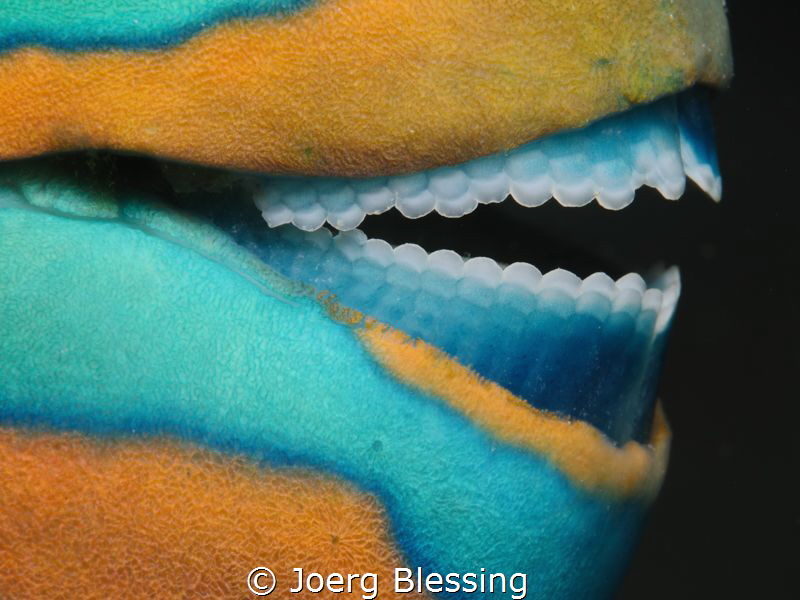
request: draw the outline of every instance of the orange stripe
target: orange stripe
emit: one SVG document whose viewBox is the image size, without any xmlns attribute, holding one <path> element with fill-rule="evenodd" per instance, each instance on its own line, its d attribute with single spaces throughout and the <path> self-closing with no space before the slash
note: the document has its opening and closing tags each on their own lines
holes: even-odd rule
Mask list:
<svg viewBox="0 0 800 600">
<path fill-rule="evenodd" d="M 61 53 L 40 49 L 22 49 L 0 57 L 0 159 L 86 146 L 124 149 L 214 165 L 277 172 L 358 175 L 418 170 L 438 164 L 459 162 L 515 146 L 552 131 L 580 125 L 598 117 L 688 86 L 695 81 L 722 83 L 731 73 L 725 14 L 718 0 L 667 3 L 657 0 L 597 0 L 577 2 L 498 0 L 433 0 L 419 3 L 395 0 L 329 0 L 285 19 L 264 18 L 233 22 L 209 29 L 182 45 L 164 51 Z"/>
<path fill-rule="evenodd" d="M 362 598 L 360 586 L 351 594 L 289 594 L 288 589 L 296 580 L 292 567 L 325 573 L 378 573 L 381 597 L 393 597 L 392 583 L 393 569 L 404 564 L 388 532 L 386 515 L 375 498 L 335 479 L 296 469 L 273 470 L 257 468 L 241 459 L 162 440 L 102 441 L 71 434 L 34 434 L 0 428 L 0 598 L 242 598 L 251 597 L 245 584 L 248 571 L 259 566 L 271 567 L 280 582 L 271 598 Z"/>
<path fill-rule="evenodd" d="M 600 431 L 583 421 L 567 420 L 537 409 L 495 383 L 487 381 L 434 347 L 420 340 L 412 340 L 405 334 L 368 319 L 358 331 L 364 343 L 383 365 L 400 379 L 432 395 L 440 398 L 504 441 L 533 451 L 544 456 L 580 486 L 619 498 L 638 496 L 650 499 L 656 495 L 664 477 L 669 451 L 670 432 L 661 408 L 657 407 L 650 446 L 645 446 L 631 441 L 620 448 L 611 443 Z"/>
</svg>

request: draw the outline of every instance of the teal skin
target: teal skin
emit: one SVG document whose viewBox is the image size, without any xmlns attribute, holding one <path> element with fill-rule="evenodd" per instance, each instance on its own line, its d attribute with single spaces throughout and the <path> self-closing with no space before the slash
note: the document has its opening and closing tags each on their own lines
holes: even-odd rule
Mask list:
<svg viewBox="0 0 800 600">
<path fill-rule="evenodd" d="M 61 50 L 85 50 L 112 47 L 130 49 L 153 49 L 180 43 L 210 26 L 235 19 L 263 16 L 279 17 L 302 9 L 313 3 L 312 0 L 183 0 L 168 2 L 160 0 L 26 0 L 4 0 L 0 6 L 0 51 L 9 50 L 27 45 L 42 45 Z"/>
<path fill-rule="evenodd" d="M 77 431 L 103 436 L 156 434 L 181 438 L 222 450 L 244 453 L 263 464 L 305 466 L 334 474 L 376 494 L 387 508 L 393 533 L 410 566 L 443 573 L 462 573 L 486 567 L 487 572 L 527 573 L 529 599 L 601 598 L 610 594 L 628 557 L 645 506 L 637 501 L 616 501 L 584 491 L 539 455 L 501 442 L 440 400 L 402 383 L 381 368 L 355 337 L 353 327 L 334 320 L 305 288 L 283 278 L 215 228 L 128 191 L 111 190 L 96 181 L 63 177 L 53 160 L 22 167 L 12 164 L 0 181 L 0 424 Z"/>
</svg>

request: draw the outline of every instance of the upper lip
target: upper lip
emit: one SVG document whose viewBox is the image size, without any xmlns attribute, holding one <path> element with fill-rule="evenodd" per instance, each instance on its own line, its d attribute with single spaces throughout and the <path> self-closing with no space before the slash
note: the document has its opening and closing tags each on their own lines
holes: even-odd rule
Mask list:
<svg viewBox="0 0 800 600">
<path fill-rule="evenodd" d="M 139 23 L 113 2 L 91 11 L 39 11 L 10 8 L 12 18 L 0 19 L 0 105 L 5 109 L 0 124 L 0 158 L 18 158 L 48 151 L 99 147 L 203 164 L 270 173 L 363 176 L 414 172 L 502 151 L 562 129 L 580 127 L 605 115 L 699 84 L 724 85 L 732 71 L 724 4 L 721 0 L 582 2 L 497 1 L 491 2 L 437 0 L 420 4 L 348 0 L 345 7 L 339 2 L 260 3 L 263 17 L 228 22 L 237 15 L 192 5 L 192 10 L 165 5 Z M 288 17 L 276 19 L 269 8 L 289 4 Z"/>
</svg>

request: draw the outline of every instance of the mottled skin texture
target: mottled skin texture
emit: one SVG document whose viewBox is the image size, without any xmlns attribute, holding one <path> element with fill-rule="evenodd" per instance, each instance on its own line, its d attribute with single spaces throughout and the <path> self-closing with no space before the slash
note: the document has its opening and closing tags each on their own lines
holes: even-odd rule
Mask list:
<svg viewBox="0 0 800 600">
<path fill-rule="evenodd" d="M 0 60 L 0 159 L 27 156 L 54 150 L 101 147 L 140 152 L 194 162 L 275 173 L 371 175 L 414 171 L 508 149 L 550 132 L 571 127 L 684 88 L 696 82 L 724 83 L 730 75 L 730 57 L 724 12 L 720 0 L 616 0 L 574 2 L 501 0 L 399 2 L 395 0 L 328 0 L 281 20 L 269 17 L 214 26 L 182 45 L 153 52 L 95 51 L 75 54 L 28 48 L 7 52 Z"/>
<path fill-rule="evenodd" d="M 281 584 L 273 597 L 311 598 L 342 597 L 334 594 L 288 594 L 297 579 L 291 569 L 301 564 L 313 572 L 378 573 L 380 597 L 395 598 L 391 583 L 394 568 L 405 565 L 389 533 L 385 512 L 375 498 L 339 481 L 301 469 L 263 469 L 241 459 L 178 443 L 144 439 L 104 441 L 73 434 L 32 434 L 12 429 L 0 429 L 0 594 L 5 598 L 28 599 L 53 598 L 244 598 L 243 584 L 250 569 L 268 564 Z"/>
</svg>

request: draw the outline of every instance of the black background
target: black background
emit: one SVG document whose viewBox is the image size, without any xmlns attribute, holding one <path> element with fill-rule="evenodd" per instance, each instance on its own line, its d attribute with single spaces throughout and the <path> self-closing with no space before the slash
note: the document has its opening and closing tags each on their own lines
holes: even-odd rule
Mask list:
<svg viewBox="0 0 800 600">
<path fill-rule="evenodd" d="M 447 246 L 463 254 L 488 255 L 506 263 L 526 259 L 545 271 L 560 265 L 584 276 L 601 269 L 616 277 L 631 270 L 644 271 L 663 261 L 681 267 L 683 288 L 663 375 L 661 393 L 674 433 L 670 469 L 618 598 L 622 600 L 694 598 L 800 598 L 800 500 L 797 493 L 798 470 L 796 403 L 800 402 L 800 217 L 798 98 L 795 89 L 800 79 L 800 15 L 792 2 L 729 2 L 736 75 L 730 88 L 711 97 L 724 184 L 723 201 L 718 206 L 691 184 L 682 200 L 670 203 L 648 188 L 640 190 L 633 205 L 617 213 L 594 206 L 571 210 L 549 203 L 538 209 L 524 209 L 511 202 L 485 207 L 455 221 L 429 215 L 410 226 L 394 210 L 361 226 L 369 234 L 397 243 L 415 241 L 430 251 Z"/>
<path fill-rule="evenodd" d="M 710 207 L 699 198 L 686 198 L 697 209 L 658 227 L 669 228 L 686 253 L 679 259 L 685 289 L 673 331 L 661 390 L 674 431 L 670 471 L 619 598 L 800 598 L 800 511 L 796 406 L 800 398 L 800 214 L 797 189 L 800 130 L 798 126 L 798 16 L 797 3 L 740 1 L 728 3 L 736 73 L 731 88 L 713 100 L 718 146 L 725 187 L 722 204 Z"/>
</svg>

